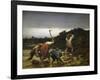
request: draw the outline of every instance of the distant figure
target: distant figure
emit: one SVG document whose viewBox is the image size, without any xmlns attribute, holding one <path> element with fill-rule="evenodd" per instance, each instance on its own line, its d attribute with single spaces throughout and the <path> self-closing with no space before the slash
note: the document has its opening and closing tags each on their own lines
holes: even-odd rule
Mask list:
<svg viewBox="0 0 100 80">
<path fill-rule="evenodd" d="M 70 33 L 68 35 L 67 33 L 66 40 L 66 50 L 64 51 L 69 52 L 71 52 L 72 54 L 73 50 L 72 40 L 74 37 L 74 35 Z"/>
</svg>

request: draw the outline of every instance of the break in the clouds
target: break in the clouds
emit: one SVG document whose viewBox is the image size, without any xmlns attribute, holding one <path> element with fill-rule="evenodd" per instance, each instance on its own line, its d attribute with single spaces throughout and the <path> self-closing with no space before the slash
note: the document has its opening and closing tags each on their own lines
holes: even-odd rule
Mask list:
<svg viewBox="0 0 100 80">
<path fill-rule="evenodd" d="M 73 28 L 79 28 L 77 27 L 85 29 L 89 29 L 89 14 L 85 14 L 73 13 L 58 13 L 48 12 L 44 12 L 28 11 L 23 11 L 23 35 L 24 39 L 26 37 L 33 37 L 31 36 L 40 37 L 50 37 L 49 33 L 49 29 L 52 28 L 52 34 L 53 36 L 57 36 L 59 33 L 60 32 L 65 31 L 63 30 L 67 31 Z"/>
</svg>

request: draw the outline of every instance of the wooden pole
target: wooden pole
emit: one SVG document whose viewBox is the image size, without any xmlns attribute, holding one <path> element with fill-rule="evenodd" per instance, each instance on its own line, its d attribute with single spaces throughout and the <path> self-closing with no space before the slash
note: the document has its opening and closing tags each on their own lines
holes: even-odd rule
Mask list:
<svg viewBox="0 0 100 80">
<path fill-rule="evenodd" d="M 51 33 L 51 30 L 49 28 L 49 33 L 51 37 L 53 42 L 54 42 L 54 39 Z"/>
</svg>

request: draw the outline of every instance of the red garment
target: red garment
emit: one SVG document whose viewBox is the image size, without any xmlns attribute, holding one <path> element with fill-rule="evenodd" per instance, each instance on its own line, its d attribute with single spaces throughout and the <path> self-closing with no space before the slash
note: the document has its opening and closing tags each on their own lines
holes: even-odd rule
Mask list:
<svg viewBox="0 0 100 80">
<path fill-rule="evenodd" d="M 48 56 L 48 52 L 49 48 L 48 44 L 42 44 L 42 46 L 40 48 L 40 55 L 46 57 Z"/>
</svg>

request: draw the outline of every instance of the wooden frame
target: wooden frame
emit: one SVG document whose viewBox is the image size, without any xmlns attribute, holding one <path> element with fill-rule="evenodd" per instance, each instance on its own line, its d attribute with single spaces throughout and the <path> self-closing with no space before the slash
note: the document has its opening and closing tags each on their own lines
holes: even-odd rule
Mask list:
<svg viewBox="0 0 100 80">
<path fill-rule="evenodd" d="M 55 3 L 39 2 L 34 2 L 28 1 L 30 2 L 26 1 L 11 1 L 11 77 L 12 79 L 16 79 L 31 78 L 37 78 L 48 77 L 52 77 L 65 76 L 69 76 L 82 75 L 97 74 L 97 6 L 95 5 L 85 5 L 75 4 L 71 4 Z M 93 67 L 95 69 L 93 70 L 87 71 L 83 71 L 67 72 L 59 72 L 51 73 L 47 73 L 41 74 L 43 73 L 39 74 L 25 74 L 19 75 L 17 71 L 18 71 L 18 61 L 17 63 L 18 58 L 17 53 L 18 55 L 18 47 L 17 43 L 18 37 L 17 38 L 18 34 L 17 35 L 18 31 L 18 15 L 19 17 L 18 12 L 18 7 L 19 5 L 28 6 L 41 6 L 39 7 L 43 6 L 46 7 L 50 7 L 65 8 L 69 8 L 88 9 L 94 11 L 94 21 L 93 19 L 94 23 L 94 27 L 93 25 L 94 29 L 94 44 L 93 42 L 94 46 L 94 53 L 93 51 L 94 55 L 94 61 L 93 59 L 94 63 Z"/>
</svg>

